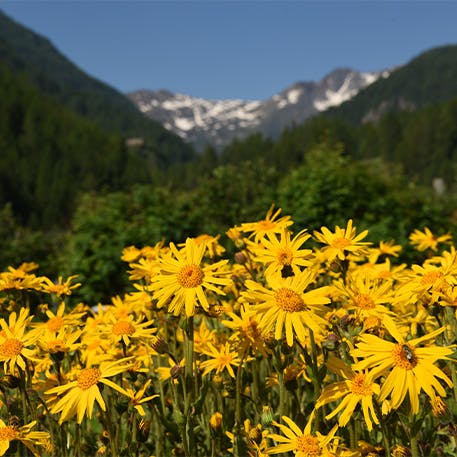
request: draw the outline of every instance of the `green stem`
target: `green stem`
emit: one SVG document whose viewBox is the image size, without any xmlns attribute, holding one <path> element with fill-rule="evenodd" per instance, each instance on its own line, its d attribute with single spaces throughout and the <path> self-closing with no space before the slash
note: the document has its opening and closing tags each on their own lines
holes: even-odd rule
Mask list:
<svg viewBox="0 0 457 457">
<path fill-rule="evenodd" d="M 242 427 L 241 410 L 242 379 L 242 367 L 245 357 L 245 353 L 243 353 L 240 363 L 239 367 L 237 368 L 236 379 L 235 404 L 235 412 L 234 435 L 234 456 L 242 455 L 242 440 L 241 431 Z"/>
<path fill-rule="evenodd" d="M 195 444 L 194 424 L 192 407 L 195 399 L 194 366 L 194 323 L 193 316 L 187 317 L 184 344 L 184 351 L 185 363 L 183 388 L 184 394 L 184 422 L 182 427 L 184 451 L 185 451 L 186 457 L 197 457 L 197 450 Z"/>
</svg>

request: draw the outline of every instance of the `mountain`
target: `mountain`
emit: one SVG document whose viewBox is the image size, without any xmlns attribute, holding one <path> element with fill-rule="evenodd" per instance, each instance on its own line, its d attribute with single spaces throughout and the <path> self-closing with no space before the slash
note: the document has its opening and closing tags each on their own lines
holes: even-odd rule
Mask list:
<svg viewBox="0 0 457 457">
<path fill-rule="evenodd" d="M 379 120 L 385 113 L 403 111 L 414 111 L 424 106 L 434 104 L 451 99 L 457 96 L 457 45 L 446 45 L 430 49 L 414 57 L 408 62 L 390 73 L 389 78 L 377 80 L 348 101 L 326 111 L 325 115 L 338 116 L 354 124 L 365 123 Z"/>
<path fill-rule="evenodd" d="M 134 104 L 123 94 L 106 84 L 85 73 L 58 51 L 48 39 L 17 23 L 0 11 L 0 63 L 16 74 L 24 74 L 42 92 L 55 98 L 67 108 L 95 122 L 106 131 L 118 134 L 127 139 L 128 137 L 142 138 L 147 152 L 155 157 L 155 161 L 166 165 L 178 161 L 190 160 L 194 154 L 193 148 L 179 137 L 161 126 L 158 122 L 146 118 L 139 113 Z"/>
<path fill-rule="evenodd" d="M 159 122 L 168 129 L 194 145 L 199 151 L 207 145 L 212 145 L 219 149 L 231 142 L 235 138 L 243 138 L 254 132 L 259 132 L 267 137 L 275 139 L 287 127 L 304 122 L 308 118 L 353 97 L 362 89 L 373 83 L 380 78 L 388 75 L 389 71 L 365 73 L 346 68 L 340 68 L 333 71 L 318 82 L 296 82 L 277 94 L 266 100 L 260 101 L 252 101 L 235 99 L 219 100 L 209 100 L 163 90 L 154 91 L 140 90 L 127 95 L 146 116 Z"/>
</svg>

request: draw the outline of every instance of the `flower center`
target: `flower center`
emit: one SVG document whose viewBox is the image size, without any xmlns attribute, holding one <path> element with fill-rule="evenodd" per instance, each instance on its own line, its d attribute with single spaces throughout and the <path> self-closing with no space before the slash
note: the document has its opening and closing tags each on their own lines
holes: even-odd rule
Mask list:
<svg viewBox="0 0 457 457">
<path fill-rule="evenodd" d="M 259 221 L 257 225 L 259 230 L 267 231 L 272 229 L 275 227 L 275 223 L 271 221 L 267 220 L 261 220 L 263 221 Z"/>
<path fill-rule="evenodd" d="M 119 336 L 120 335 L 131 335 L 135 332 L 135 328 L 131 323 L 127 321 L 122 320 L 115 323 L 112 328 L 112 333 Z"/>
<path fill-rule="evenodd" d="M 442 278 L 443 277 L 443 273 L 439 271 L 433 271 L 425 274 L 421 279 L 421 284 L 425 286 L 434 284 L 437 280 Z"/>
<path fill-rule="evenodd" d="M 355 298 L 355 303 L 358 308 L 365 309 L 372 309 L 376 306 L 373 300 L 369 295 L 365 294 L 358 294 Z"/>
<path fill-rule="evenodd" d="M 331 246 L 335 248 L 344 250 L 347 246 L 351 244 L 350 241 L 343 237 L 337 237 L 339 238 L 335 238 L 331 244 Z"/>
<path fill-rule="evenodd" d="M 394 361 L 395 365 L 399 366 L 399 367 L 404 369 L 409 370 L 413 369 L 417 364 L 418 360 L 415 352 L 415 348 L 406 343 L 403 344 L 396 344 L 392 352 L 392 357 Z"/>
<path fill-rule="evenodd" d="M 81 371 L 78 377 L 77 382 L 78 387 L 83 390 L 87 390 L 94 385 L 96 385 L 101 376 L 101 371 L 97 368 L 86 368 Z"/>
<path fill-rule="evenodd" d="M 292 262 L 293 258 L 293 254 L 291 250 L 287 248 L 282 248 L 278 250 L 277 255 L 277 259 L 278 263 L 284 266 L 285 265 L 290 265 Z"/>
<path fill-rule="evenodd" d="M 23 347 L 23 343 L 20 341 L 16 339 L 12 338 L 10 338 L 0 345 L 0 355 L 3 357 L 7 358 L 11 358 L 19 355 L 20 354 Z"/>
<path fill-rule="evenodd" d="M 356 394 L 356 395 L 371 396 L 373 392 L 372 391 L 372 383 L 367 380 L 366 376 L 362 373 L 359 373 L 352 379 L 351 384 L 351 389 L 352 393 Z"/>
<path fill-rule="evenodd" d="M 6 426 L 1 428 L 0 429 L 0 441 L 11 441 L 15 439 L 18 434 L 18 432 L 14 427 L 10 426 Z"/>
<path fill-rule="evenodd" d="M 202 270 L 199 266 L 195 265 L 187 265 L 181 269 L 177 275 L 178 282 L 182 287 L 187 288 L 194 288 L 199 286 L 203 283 L 204 274 Z"/>
<path fill-rule="evenodd" d="M 307 457 L 321 456 L 321 450 L 318 439 L 309 435 L 303 435 L 298 437 L 297 438 L 297 442 L 296 451 L 301 452 Z"/>
<path fill-rule="evenodd" d="M 46 325 L 48 330 L 52 332 L 54 331 L 58 331 L 62 328 L 64 321 L 62 317 L 60 316 L 56 316 L 49 319 Z"/>
<path fill-rule="evenodd" d="M 306 310 L 306 306 L 302 298 L 294 291 L 290 289 L 286 288 L 279 288 L 275 293 L 275 298 L 277 306 L 284 311 L 289 312 L 300 312 Z"/>
</svg>

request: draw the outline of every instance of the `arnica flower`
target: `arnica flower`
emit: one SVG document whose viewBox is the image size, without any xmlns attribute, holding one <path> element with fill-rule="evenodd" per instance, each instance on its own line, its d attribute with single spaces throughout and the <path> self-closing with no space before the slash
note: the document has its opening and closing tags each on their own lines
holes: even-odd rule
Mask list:
<svg viewBox="0 0 457 457">
<path fill-rule="evenodd" d="M 61 302 L 56 311 L 56 312 L 46 309 L 45 313 L 48 319 L 44 322 L 40 322 L 32 323 L 32 326 L 38 331 L 42 332 L 57 333 L 63 330 L 71 330 L 72 327 L 79 327 L 82 321 L 82 317 L 86 314 L 83 312 L 73 312 L 75 311 L 66 312 L 66 307 L 65 302 Z"/>
<path fill-rule="evenodd" d="M 446 234 L 439 236 L 434 235 L 428 227 L 425 227 L 423 231 L 416 229 L 410 234 L 409 239 L 411 244 L 419 251 L 425 251 L 429 249 L 435 252 L 438 250 L 438 245 L 441 243 L 448 243 L 452 238 L 450 234 Z"/>
<path fill-rule="evenodd" d="M 321 232 L 315 231 L 313 232 L 314 236 L 317 240 L 325 245 L 322 249 L 328 261 L 331 261 L 337 258 L 344 261 L 349 253 L 356 255 L 366 254 L 368 252 L 366 247 L 372 243 L 368 242 L 361 242 L 368 235 L 368 230 L 365 230 L 357 235 L 356 233 L 356 229 L 352 224 L 352 220 L 349 220 L 347 224 L 346 228 L 335 227 L 335 233 L 331 232 L 327 227 L 321 227 Z"/>
<path fill-rule="evenodd" d="M 285 228 L 281 233 L 279 239 L 275 233 L 269 233 L 261 240 L 259 244 L 252 247 L 255 261 L 266 265 L 265 275 L 279 274 L 285 277 L 300 273 L 302 267 L 306 267 L 312 265 L 311 259 L 312 250 L 308 249 L 300 249 L 304 243 L 311 235 L 307 234 L 305 229 L 298 233 L 295 237 L 291 239 L 291 233 Z"/>
<path fill-rule="evenodd" d="M 360 337 L 360 341 L 350 353 L 355 357 L 361 359 L 351 367 L 355 370 L 371 369 L 372 380 L 382 375 L 386 376 L 380 391 L 379 399 L 380 403 L 390 395 L 390 405 L 394 410 L 399 407 L 408 394 L 412 413 L 417 414 L 419 410 L 419 396 L 422 389 L 430 398 L 434 399 L 437 394 L 445 398 L 446 392 L 439 380 L 443 381 L 451 388 L 453 384 L 450 379 L 434 363 L 440 359 L 447 359 L 453 352 L 452 348 L 433 345 L 425 347 L 419 347 L 420 344 L 426 341 L 435 339 L 438 335 L 445 331 L 445 327 L 436 330 L 424 336 L 406 341 L 402 336 L 393 322 L 387 319 L 383 323 L 396 342 L 386 341 L 374 335 L 367 334 Z"/>
<path fill-rule="evenodd" d="M 18 268 L 8 267 L 8 271 L 0 273 L 0 291 L 7 290 L 30 290 L 41 291 L 42 278 L 30 272 L 34 270 L 39 265 L 32 263 L 23 263 Z"/>
<path fill-rule="evenodd" d="M 267 288 L 260 284 L 250 280 L 246 281 L 247 290 L 242 293 L 243 300 L 253 304 L 253 308 L 259 315 L 259 325 L 264 335 L 274 330 L 274 338 L 281 341 L 284 328 L 288 345 L 293 346 L 294 333 L 301 342 L 306 340 L 306 326 L 318 334 L 327 323 L 319 314 L 323 315 L 326 311 L 325 304 L 329 304 L 328 287 L 320 287 L 304 292 L 314 281 L 316 275 L 309 270 L 288 278 L 270 277 L 268 281 L 271 288 Z"/>
<path fill-rule="evenodd" d="M 315 406 L 317 409 L 329 403 L 341 400 L 338 406 L 330 413 L 325 418 L 329 419 L 341 413 L 338 421 L 339 427 L 344 427 L 350 420 L 358 404 L 361 405 L 365 422 L 369 431 L 373 429 L 373 422 L 380 424 L 374 409 L 373 400 L 373 395 L 379 395 L 380 391 L 379 385 L 373 382 L 371 374 L 364 372 L 355 372 L 341 360 L 335 357 L 330 357 L 327 363 L 327 367 L 333 372 L 344 378 L 344 380 L 325 386 Z"/>
<path fill-rule="evenodd" d="M 337 425 L 333 427 L 331 431 L 325 436 L 318 432 L 313 433 L 311 427 L 314 414 L 311 414 L 307 424 L 303 430 L 291 419 L 286 416 L 282 416 L 283 424 L 274 421 L 272 424 L 279 428 L 283 435 L 275 434 L 268 435 L 269 438 L 279 443 L 267 449 L 267 454 L 275 454 L 286 453 L 292 451 L 296 457 L 313 457 L 326 455 L 330 450 L 331 444 L 335 437 L 335 433 L 338 427 Z"/>
<path fill-rule="evenodd" d="M 258 314 L 255 309 L 254 309 L 248 305 L 242 304 L 240 308 L 240 315 L 233 312 L 228 312 L 227 315 L 231 320 L 222 320 L 222 324 L 226 327 L 232 329 L 234 332 L 229 339 L 237 345 L 239 353 L 248 353 L 251 351 L 259 351 L 264 357 L 268 357 L 268 350 L 260 328 Z"/>
<path fill-rule="evenodd" d="M 293 224 L 290 216 L 279 217 L 282 210 L 280 208 L 274 211 L 274 203 L 269 209 L 264 219 L 256 222 L 251 222 L 243 223 L 237 228 L 244 233 L 249 233 L 254 236 L 254 240 L 257 242 L 263 239 L 265 235 L 273 233 L 281 233 L 284 229 Z"/>
<path fill-rule="evenodd" d="M 227 261 L 223 260 L 206 266 L 201 265 L 206 249 L 205 243 L 198 245 L 193 238 L 187 238 L 185 248 L 178 250 L 174 244 L 170 243 L 171 254 L 160 260 L 161 273 L 155 276 L 149 288 L 152 292 L 159 308 L 168 305 L 168 311 L 178 316 L 184 308 L 187 317 L 195 315 L 197 303 L 205 310 L 209 311 L 209 304 L 204 290 L 212 291 L 217 294 L 226 295 L 220 286 L 229 286 L 232 279 L 220 276 L 227 275 L 225 268 Z"/>
<path fill-rule="evenodd" d="M 100 335 L 110 340 L 114 344 L 121 342 L 126 346 L 129 346 L 131 340 L 136 341 L 151 341 L 154 334 L 156 333 L 157 329 L 152 327 L 153 323 L 152 321 L 140 321 L 140 319 L 135 319 L 131 314 L 125 318 L 118 319 L 112 314 L 108 319 L 107 325 L 100 328 Z"/>
<path fill-rule="evenodd" d="M 81 286 L 81 283 L 72 283 L 75 278 L 77 278 L 77 274 L 69 277 L 64 281 L 61 275 L 56 282 L 51 281 L 49 278 L 45 277 L 42 278 L 42 291 L 51 294 L 55 295 L 60 298 L 62 295 L 71 295 L 73 290 Z"/>
<path fill-rule="evenodd" d="M 157 394 L 145 397 L 144 396 L 146 391 L 149 387 L 152 381 L 153 380 L 149 379 L 145 383 L 142 388 L 135 392 L 130 387 L 126 387 L 125 390 L 129 399 L 130 399 L 130 403 L 137 411 L 143 418 L 146 414 L 143 405 L 155 398 L 160 396 Z"/>
<path fill-rule="evenodd" d="M 203 352 L 211 358 L 200 363 L 200 367 L 204 369 L 203 376 L 215 370 L 217 375 L 218 374 L 226 369 L 230 376 L 234 378 L 235 374 L 232 366 L 239 366 L 241 362 L 241 359 L 238 354 L 231 349 L 230 345 L 227 341 L 224 345 L 221 345 L 217 348 L 209 342 L 208 349 Z"/>
<path fill-rule="evenodd" d="M 357 317 L 362 320 L 368 317 L 373 316 L 380 318 L 391 313 L 388 308 L 383 305 L 391 302 L 393 297 L 392 287 L 392 283 L 371 278 L 368 274 L 358 273 L 354 273 L 347 275 L 345 283 L 341 280 L 333 282 L 335 289 L 341 294 L 340 298 L 345 299 L 344 308 L 350 310 L 355 311 Z"/>
<path fill-rule="evenodd" d="M 95 402 L 97 402 L 102 410 L 106 412 L 106 405 L 97 384 L 101 383 L 115 390 L 128 397 L 128 393 L 121 387 L 116 384 L 108 378 L 127 371 L 131 366 L 130 362 L 133 357 L 113 361 L 103 362 L 97 367 L 89 367 L 81 369 L 77 374 L 76 379 L 68 383 L 51 389 L 45 392 L 48 395 L 64 395 L 59 399 L 51 398 L 51 414 L 61 413 L 59 420 L 59 424 L 71 419 L 77 414 L 77 421 L 80 425 L 86 413 L 88 418 L 92 417 Z"/>
<path fill-rule="evenodd" d="M 412 270 L 399 287 L 396 293 L 394 303 L 409 303 L 421 299 L 431 303 L 437 301 L 440 297 L 443 291 L 451 285 L 456 284 L 456 278 L 455 271 L 431 264 L 424 264 L 423 266 L 417 265 L 412 265 Z"/>
<path fill-rule="evenodd" d="M 0 320 L 0 324 L 2 328 L 0 332 L 0 363 L 3 362 L 3 367 L 6 374 L 15 374 L 16 366 L 25 372 L 26 368 L 26 359 L 35 360 L 36 350 L 31 348 L 39 337 L 38 333 L 26 332 L 29 319 L 29 313 L 28 309 L 22 308 L 18 318 L 15 312 L 10 314 L 8 323 L 3 319 Z"/>
<path fill-rule="evenodd" d="M 18 427 L 11 425 L 6 425 L 3 420 L 0 419 L 0 456 L 5 455 L 9 448 L 11 442 L 16 440 L 23 444 L 35 457 L 39 457 L 43 454 L 37 450 L 36 446 L 45 447 L 49 441 L 50 437 L 49 433 L 41 431 L 30 431 L 36 424 L 36 420 L 26 425 Z"/>
</svg>

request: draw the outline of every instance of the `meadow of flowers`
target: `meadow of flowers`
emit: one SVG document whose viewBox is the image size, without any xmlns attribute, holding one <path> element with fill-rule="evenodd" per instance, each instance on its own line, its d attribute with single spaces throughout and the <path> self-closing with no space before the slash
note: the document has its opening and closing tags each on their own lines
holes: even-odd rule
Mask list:
<svg viewBox="0 0 457 457">
<path fill-rule="evenodd" d="M 390 240 L 374 245 L 367 231 L 358 231 L 350 219 L 344 227 L 323 227 L 317 231 L 293 231 L 293 219 L 272 206 L 263 220 L 242 223 L 217 236 L 203 235 L 174 243 L 125 248 L 122 253 L 132 288 L 122 296 L 113 296 L 110 303 L 77 303 L 72 292 L 80 286 L 75 275 L 54 281 L 38 274 L 39 266 L 29 262 L 0 272 L 0 392 L 0 455 L 27 456 L 182 456 L 189 457 L 295 455 L 299 457 L 334 456 L 457 456 L 457 321 L 457 254 L 449 234 L 437 236 L 425 227 L 412 233 L 409 240 L 423 260 L 410 266 L 400 260 L 403 247 Z M 225 236 L 233 245 L 235 254 L 228 259 L 220 237 Z"/>
</svg>

